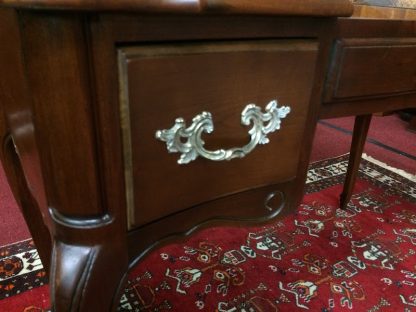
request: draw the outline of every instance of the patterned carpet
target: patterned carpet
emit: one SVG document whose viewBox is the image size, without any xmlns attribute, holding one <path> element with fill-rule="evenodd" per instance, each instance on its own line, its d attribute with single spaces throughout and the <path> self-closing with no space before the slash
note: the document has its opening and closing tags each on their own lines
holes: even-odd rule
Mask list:
<svg viewBox="0 0 416 312">
<path fill-rule="evenodd" d="M 152 253 L 131 272 L 128 284 L 119 306 L 119 311 L 242 311 L 246 312 L 267 311 L 416 311 L 416 177 L 390 171 L 370 159 L 362 161 L 359 179 L 351 202 L 345 211 L 336 208 L 347 163 L 346 155 L 312 164 L 308 175 L 307 194 L 297 213 L 267 227 L 245 228 L 220 228 L 203 230 L 184 243 L 166 246 Z M 15 312 L 40 312 L 48 306 L 46 279 L 32 242 L 25 241 L 0 248 L 0 311 Z"/>
</svg>

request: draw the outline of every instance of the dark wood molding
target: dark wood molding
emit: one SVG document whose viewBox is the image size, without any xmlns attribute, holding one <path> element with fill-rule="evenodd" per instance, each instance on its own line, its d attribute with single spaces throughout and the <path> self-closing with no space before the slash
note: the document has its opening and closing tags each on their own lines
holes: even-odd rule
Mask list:
<svg viewBox="0 0 416 312">
<path fill-rule="evenodd" d="M 122 280 L 127 268 L 124 260 L 117 257 L 117 261 L 108 262 L 102 260 L 121 251 L 113 246 L 110 248 L 99 245 L 75 245 L 63 242 L 56 238 L 53 246 L 50 281 L 51 307 L 52 311 L 66 311 L 70 312 L 83 311 L 109 311 L 109 308 L 115 311 L 119 302 L 119 285 Z M 125 265 L 120 265 L 119 260 Z M 99 296 L 96 295 L 99 288 Z"/>
<path fill-rule="evenodd" d="M 24 51 L 32 51 L 25 54 L 26 77 L 31 90 L 31 108 L 33 112 L 33 125 L 36 130 L 36 140 L 39 147 L 39 153 L 48 201 L 48 206 L 59 210 L 62 214 L 83 217 L 93 216 L 106 212 L 100 188 L 101 175 L 96 146 L 95 118 L 93 112 L 94 91 L 93 82 L 89 66 L 88 43 L 83 16 L 65 16 L 55 17 L 21 13 L 20 20 L 22 30 L 22 44 Z M 47 128 L 39 127 L 38 124 L 48 124 Z M 50 71 L 54 73 L 53 77 L 49 75 Z M 59 184 L 63 184 L 67 187 L 62 188 Z M 63 39 L 58 42 L 57 37 Z"/>
<path fill-rule="evenodd" d="M 291 0 L 194 0 L 190 1 L 170 0 L 104 0 L 100 1 L 90 0 L 0 0 L 0 5 L 29 9 L 56 9 L 63 10 L 126 11 L 133 11 L 145 13 L 164 13 L 187 14 L 244 14 L 248 15 L 253 14 L 287 16 L 350 16 L 353 12 L 353 6 L 349 0 L 299 0 L 295 1 Z"/>
<path fill-rule="evenodd" d="M 51 241 L 50 227 L 52 222 L 49 216 L 46 201 L 43 178 L 40 166 L 38 148 L 36 143 L 33 122 L 33 114 L 30 108 L 31 100 L 25 74 L 25 67 L 22 49 L 18 17 L 14 10 L 1 8 L 0 13 L 0 36 L 3 47 L 0 51 L 0 145 L 0 158 L 13 194 L 25 219 L 29 220 L 28 225 L 31 234 L 35 241 L 43 265 L 47 271 L 50 263 Z"/>
<path fill-rule="evenodd" d="M 353 38 L 338 40 L 335 45 L 334 53 L 332 63 L 327 82 L 325 98 L 325 102 L 340 101 L 387 96 L 397 95 L 409 93 L 416 93 L 416 82 L 413 77 L 416 69 L 416 60 L 414 56 L 416 53 L 416 38 Z"/>
<path fill-rule="evenodd" d="M 130 268 L 136 264 L 153 249 L 170 242 L 181 240 L 206 227 L 225 226 L 253 226 L 257 224 L 264 224 L 269 223 L 290 213 L 293 209 L 293 200 L 291 191 L 293 180 L 286 182 L 246 191 L 209 202 L 193 207 L 176 214 L 166 217 L 159 221 L 134 229 L 128 233 L 128 238 L 130 262 Z M 271 211 L 265 204 L 266 200 L 274 193 L 280 194 L 273 202 L 273 208 Z M 170 224 L 176 224 L 174 233 L 170 227 Z"/>
</svg>

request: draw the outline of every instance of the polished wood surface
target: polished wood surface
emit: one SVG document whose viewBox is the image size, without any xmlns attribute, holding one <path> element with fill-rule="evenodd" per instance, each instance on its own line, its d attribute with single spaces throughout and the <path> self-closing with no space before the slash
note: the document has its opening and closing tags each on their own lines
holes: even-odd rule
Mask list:
<svg viewBox="0 0 416 312">
<path fill-rule="evenodd" d="M 94 130 L 91 121 L 94 117 L 91 105 L 94 90 L 90 88 L 93 82 L 89 71 L 87 46 L 78 44 L 85 41 L 84 27 L 82 18 L 43 18 L 22 14 L 22 38 L 24 49 L 32 52 L 25 56 L 27 71 L 27 79 L 31 89 L 32 112 L 37 117 L 34 121 L 37 138 L 45 146 L 39 150 L 41 158 L 48 166 L 43 168 L 49 207 L 53 209 L 59 208 L 61 214 L 74 216 L 93 216 L 105 212 L 99 193 L 99 174 L 95 144 Z M 88 211 L 83 207 L 85 201 L 89 203 Z M 36 125 L 48 124 L 48 127 L 41 127 Z M 59 41 L 55 40 L 56 36 L 62 39 Z"/>
<path fill-rule="evenodd" d="M 2 9 L 10 17 L 0 19 L 0 23 L 14 25 L 7 45 L 3 47 L 0 64 L 7 70 L 1 74 L 0 100 L 5 117 L 0 129 L 6 148 L 1 155 L 16 197 L 26 199 L 19 202 L 29 212 L 25 215 L 33 230 L 41 229 L 35 243 L 50 235 L 52 242 L 50 280 L 53 311 L 115 311 L 127 270 L 156 246 L 168 242 L 167 237 L 185 237 L 201 227 L 223 224 L 241 226 L 258 222 L 271 222 L 294 211 L 301 201 L 316 122 L 319 116 L 369 115 L 374 112 L 414 105 L 415 96 L 407 87 L 409 82 L 400 79 L 387 88 L 389 94 L 379 94 L 379 77 L 373 75 L 364 92 L 352 82 L 343 82 L 349 97 L 331 98 L 321 106 L 328 73 L 340 68 L 332 53 L 335 43 L 344 40 L 367 40 L 411 42 L 415 36 L 415 23 L 411 21 L 377 21 L 345 19 L 335 20 L 332 15 L 349 15 L 352 7 L 349 1 L 143 1 L 0 1 L 4 5 L 20 9 Z M 190 118 L 204 110 L 213 111 L 215 128 L 213 135 L 203 137 L 211 149 L 245 144 L 247 137 L 246 130 L 239 126 L 239 115 L 245 105 L 253 102 L 260 106 L 275 98 L 283 105 L 290 105 L 294 109 L 282 123 L 282 130 L 272 135 L 269 145 L 261 146 L 246 158 L 214 165 L 200 158 L 184 168 L 176 164 L 178 155 L 169 155 L 163 143 L 154 138 L 154 131 L 169 127 L 176 117 Z M 129 229 L 126 197 L 124 127 L 119 105 L 128 98 L 131 117 L 134 193 L 138 194 Z M 120 71 L 120 53 L 130 57 L 124 64 L 125 72 Z M 360 64 L 364 52 L 353 58 Z M 189 49 L 197 45 L 198 53 L 189 53 Z M 217 53 L 223 47 L 230 50 L 226 53 Z M 406 57 L 401 51 L 397 57 Z M 45 253 L 51 247 L 45 244 Z M 394 71 L 392 65 L 385 68 Z"/>
<path fill-rule="evenodd" d="M 414 49 L 416 21 L 392 20 L 348 19 L 339 19 L 334 39 L 338 52 L 334 53 L 330 61 L 330 68 L 327 79 L 323 103 L 320 113 L 320 118 L 331 118 L 355 115 L 363 115 L 409 107 L 414 107 L 416 99 L 414 73 L 416 66 L 414 55 Z M 340 53 L 344 48 L 346 42 L 351 52 L 347 58 L 347 66 L 343 66 L 345 53 Z M 398 67 L 403 70 L 403 76 L 397 71 Z M 402 62 L 409 65 L 401 68 Z M 373 60 L 378 60 L 377 65 Z M 339 94 L 338 88 L 342 88 Z"/>
<path fill-rule="evenodd" d="M 350 16 L 353 11 L 352 3 L 348 0 L 299 0 L 295 1 L 289 0 L 191 0 L 184 1 L 178 0 L 103 0 L 99 1 L 93 0 L 0 0 L 0 5 L 30 9 L 89 10 L 125 11 L 177 13 L 204 13 L 227 14 L 253 14 L 303 16 Z"/>
<path fill-rule="evenodd" d="M 220 226 L 248 227 L 275 222 L 276 218 L 281 218 L 294 212 L 287 207 L 293 204 L 293 190 L 294 180 L 252 189 L 204 203 L 170 216 L 164 218 L 157 222 L 154 222 L 146 226 L 137 228 L 128 232 L 128 240 L 130 260 L 130 268 L 134 267 L 147 253 L 151 249 L 165 244 L 183 240 L 197 231 L 207 227 Z M 264 206 L 268 198 L 274 194 L 269 207 Z M 172 234 L 172 227 L 173 223 L 176 231 Z M 166 233 L 166 235 L 161 237 L 161 233 Z"/>
<path fill-rule="evenodd" d="M 404 108 L 414 107 L 416 102 L 415 57 L 416 21 L 400 20 L 341 19 L 338 24 L 336 38 L 343 38 L 336 40 L 336 51 L 332 57 L 330 69 L 328 74 L 324 101 L 320 113 L 320 118 L 330 118 L 357 115 L 351 147 L 349 164 L 343 191 L 340 198 L 340 206 L 345 209 L 350 200 L 357 175 L 362 153 L 371 119 L 371 114 L 381 112 L 392 111 Z"/>
<path fill-rule="evenodd" d="M 121 102 L 126 98 L 124 116 L 130 118 L 123 133 L 132 140 L 123 147 L 129 147 L 131 155 L 131 171 L 126 173 L 127 181 L 134 180 L 131 186 L 126 185 L 127 192 L 131 191 L 135 202 L 129 210 L 129 223 L 131 227 L 137 227 L 192 206 L 221 197 L 280 181 L 292 179 L 296 176 L 314 74 L 318 48 L 317 41 L 299 40 L 254 41 L 228 43 L 216 42 L 200 44 L 141 46 L 121 48 L 122 84 L 126 86 L 125 95 L 122 88 Z M 280 106 L 287 105 L 291 107 L 291 113 L 281 121 L 281 129 L 269 135 L 270 143 L 258 146 L 244 158 L 218 162 L 200 158 L 188 164 L 178 165 L 179 153 L 169 154 L 165 143 L 155 139 L 156 130 L 171 128 L 178 117 L 184 118 L 189 127 L 194 117 L 204 111 L 211 112 L 215 129 L 212 134 L 204 134 L 205 147 L 209 150 L 227 149 L 246 145 L 250 140 L 249 131 L 252 125 L 244 127 L 241 123 L 241 114 L 246 105 L 253 103 L 264 109 L 271 100 L 278 100 Z M 154 197 L 152 190 L 157 190 L 160 196 Z"/>
<path fill-rule="evenodd" d="M 372 116 L 371 114 L 367 115 L 360 115 L 355 118 L 355 121 L 348 165 L 348 169 L 345 180 L 343 191 L 340 197 L 340 209 L 346 209 L 353 193 L 355 182 L 357 177 L 362 155 L 366 141 L 366 139 L 369 128 L 371 122 Z"/>
<path fill-rule="evenodd" d="M 14 16 L 19 19 L 19 33 L 15 34 L 22 43 L 18 55 L 23 55 L 24 80 L 29 86 L 13 98 L 20 104 L 14 106 L 6 95 L 0 98 L 8 119 L 28 111 L 27 124 L 14 124 L 10 128 L 11 137 L 22 152 L 33 145 L 39 159 L 32 160 L 40 169 L 47 201 L 35 201 L 40 207 L 31 209 L 48 212 L 49 223 L 44 222 L 52 238 L 50 283 L 53 311 L 112 311 L 116 308 L 127 269 L 168 237 L 179 232 L 185 236 L 204 226 L 223 224 L 241 225 L 255 222 L 269 222 L 294 210 L 301 200 L 311 146 L 331 47 L 327 29 L 333 29 L 336 21 L 331 18 L 281 18 L 258 16 L 167 16 L 136 15 L 132 14 L 42 12 L 24 9 Z M 256 150 L 245 159 L 214 165 L 201 159 L 181 169 L 176 163 L 177 155 L 168 155 L 164 144 L 154 138 L 155 131 L 169 126 L 178 115 L 189 119 L 204 110 L 212 111 L 218 135 L 206 140 L 209 148 L 239 145 L 247 142 L 247 130 L 238 125 L 242 107 L 253 102 L 261 106 L 274 99 L 293 107 L 292 113 L 282 122 L 282 131 L 271 135 L 271 143 Z M 137 217 L 133 222 L 134 230 L 128 230 L 120 105 L 120 90 L 124 87 L 119 68 L 118 53 L 129 49 L 137 54 L 152 52 L 153 56 L 131 58 L 127 65 L 131 111 L 134 148 L 139 161 L 133 175 L 137 185 Z M 163 55 L 157 49 L 167 50 L 180 47 L 179 55 Z M 22 127 L 33 130 L 29 141 L 24 140 Z M 197 53 L 182 53 L 195 45 L 204 50 Z M 10 107 L 16 107 L 15 115 L 9 114 Z M 269 199 L 273 194 L 276 202 L 272 204 Z M 224 46 L 230 51 L 218 53 Z"/>
<path fill-rule="evenodd" d="M 414 78 L 414 65 L 410 65 L 411 72 L 406 75 L 407 68 L 398 71 L 396 75 L 391 75 L 392 71 L 394 72 L 401 67 L 403 59 L 413 62 L 415 52 L 405 55 L 413 50 L 412 46 L 402 47 L 403 56 L 396 55 L 392 64 L 390 59 L 385 67 L 385 56 L 389 54 L 392 49 L 396 49 L 396 53 L 400 54 L 397 46 L 385 46 L 383 55 L 375 66 L 376 70 L 371 69 L 365 72 L 376 72 L 380 68 L 379 77 L 388 77 L 389 81 L 387 83 L 382 81 L 376 88 L 380 88 L 378 93 L 388 93 L 387 90 L 395 94 L 399 90 L 407 89 L 410 91 L 414 90 L 415 79 Z M 416 2 L 412 0 L 355 0 L 353 17 L 357 18 L 372 19 L 380 19 L 416 20 Z M 341 208 L 346 208 L 351 197 L 355 181 L 358 173 L 358 169 L 371 118 L 371 115 L 361 115 L 356 118 L 352 143 L 351 148 L 349 165 L 343 191 L 340 198 L 340 202 Z M 415 97 L 411 94 L 380 98 L 376 101 L 368 101 L 363 103 L 355 102 L 353 107 L 367 107 L 359 112 L 350 105 L 349 110 L 356 114 L 373 112 L 379 108 L 385 110 L 382 112 L 405 107 L 414 107 Z M 323 110 L 323 114 L 337 114 L 341 116 L 348 114 L 344 105 L 344 109 L 338 109 L 336 107 L 330 111 L 327 109 Z M 406 38 L 396 38 L 396 42 L 410 40 Z M 403 36 L 403 33 L 399 31 L 392 36 Z M 372 58 L 367 64 L 374 62 Z M 405 85 L 399 85 L 405 80 Z M 327 93 L 327 99 L 332 97 Z M 350 82 L 355 80 L 352 76 Z M 384 50 L 379 48 L 381 53 Z M 415 32 L 411 37 L 415 37 Z"/>
<path fill-rule="evenodd" d="M 386 39 L 372 38 L 351 38 L 337 41 L 335 48 L 335 53 L 327 87 L 327 92 L 325 101 L 337 100 L 358 97 L 376 97 L 382 95 L 391 95 L 403 93 L 416 93 L 416 79 L 414 79 L 416 68 L 416 38 L 391 38 Z"/>
<path fill-rule="evenodd" d="M 162 42 L 167 39 L 190 43 L 199 38 L 205 38 L 209 40 L 226 40 L 230 38 L 248 39 L 247 44 L 253 43 L 252 38 L 294 38 L 299 37 L 318 38 L 321 42 L 327 37 L 320 35 L 333 27 L 333 20 L 321 20 L 317 24 L 315 19 L 308 19 L 249 17 L 229 17 L 225 19 L 218 17 L 142 17 L 138 19 L 130 15 L 117 16 L 113 15 L 101 15 L 98 23 L 93 23 L 92 34 L 92 50 L 95 56 L 94 61 L 96 72 L 99 111 L 105 119 L 101 124 L 112 125 L 117 125 L 118 112 L 113 110 L 119 106 L 119 95 L 117 87 L 118 75 L 118 64 L 113 62 L 117 59 L 117 50 L 113 48 L 119 41 L 128 46 L 150 41 Z M 303 188 L 312 140 L 305 139 L 301 147 L 298 164 L 300 166 L 296 175 L 291 181 L 291 186 L 287 192 L 286 208 L 297 206 L 303 194 Z M 308 117 L 316 116 L 320 101 L 320 96 L 323 87 L 322 80 L 326 70 L 326 63 L 330 47 L 328 43 L 323 45 L 322 49 L 318 56 L 316 71 L 314 81 L 311 81 L 313 87 L 308 107 Z M 192 211 L 198 208 L 194 207 L 179 214 L 169 216 L 170 223 L 179 225 L 188 224 L 183 221 L 185 215 L 196 217 Z M 151 237 L 164 237 L 173 231 L 169 226 L 159 227 L 151 223 L 149 227 L 158 229 Z M 142 241 L 144 236 L 139 233 L 148 233 L 147 227 L 142 227 L 129 235 L 132 241 Z M 316 123 L 305 123 L 304 136 L 308 138 L 314 131 Z M 236 206 L 230 204 L 226 214 L 237 216 L 243 212 Z M 114 126 L 113 131 L 108 131 L 106 136 L 101 136 L 102 140 L 107 139 L 108 135 L 113 135 L 113 141 L 106 145 L 114 145 L 114 140 L 120 138 L 115 134 L 118 127 Z M 198 220 L 212 218 L 211 209 L 205 208 L 203 213 L 198 213 Z M 232 106 L 237 115 L 241 113 L 240 102 L 226 103 Z M 231 121 L 229 126 L 236 127 L 240 119 L 233 114 L 229 116 Z M 114 157 L 114 152 L 104 150 L 100 157 Z M 158 145 L 162 154 L 167 152 L 162 142 L 152 141 Z M 171 164 L 176 163 L 177 156 L 163 154 L 171 160 Z M 242 143 L 246 141 L 245 131 L 240 130 Z M 171 115 L 166 122 L 170 125 L 177 115 Z M 144 250 L 142 244 L 137 244 L 136 252 Z M 244 175 L 244 179 L 250 179 L 251 174 L 255 174 L 254 168 L 249 175 Z M 215 118 L 223 119 L 221 111 Z M 108 162 L 108 166 L 114 166 L 114 162 Z M 112 129 L 105 126 L 106 131 Z M 130 257 L 135 258 L 133 252 Z M 189 114 L 189 119 L 194 115 Z M 189 107 L 199 104 L 195 103 Z M 154 129 L 159 130 L 159 126 Z"/>
<path fill-rule="evenodd" d="M 374 8 L 379 7 L 399 8 L 408 9 L 416 9 L 416 4 L 414 0 L 353 0 L 354 5 L 355 4 L 359 4 L 374 7 Z"/>
<path fill-rule="evenodd" d="M 416 20 L 416 8 L 414 9 L 395 8 L 364 5 L 354 5 L 354 10 L 353 17 L 357 18 L 376 19 L 382 19 L 411 20 Z"/>
<path fill-rule="evenodd" d="M 38 148 L 35 141 L 35 135 L 33 125 L 33 115 L 26 105 L 31 101 L 28 93 L 22 51 L 22 47 L 19 35 L 19 28 L 17 14 L 11 10 L 0 9 L 0 18 L 1 22 L 0 35 L 3 46 L 0 50 L 0 138 L 2 146 L 0 150 L 0 158 L 10 186 L 15 198 L 28 225 L 31 235 L 34 239 L 44 267 L 48 270 L 51 256 L 51 235 L 49 229 L 52 223 L 47 209 L 43 178 L 39 164 L 39 157 Z M 14 129 L 20 129 L 17 133 Z"/>
</svg>

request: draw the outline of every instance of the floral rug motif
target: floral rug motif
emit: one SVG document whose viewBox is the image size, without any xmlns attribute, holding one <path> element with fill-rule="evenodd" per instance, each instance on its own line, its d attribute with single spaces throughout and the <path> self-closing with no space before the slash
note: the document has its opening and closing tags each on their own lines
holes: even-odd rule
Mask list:
<svg viewBox="0 0 416 312">
<path fill-rule="evenodd" d="M 307 193 L 296 213 L 268 226 L 241 228 L 224 227 L 203 230 L 184 242 L 163 247 L 153 252 L 130 272 L 128 283 L 119 306 L 118 311 L 191 311 L 245 312 L 294 311 L 416 311 L 416 182 L 413 176 L 391 171 L 368 158 L 362 160 L 359 179 L 356 185 L 353 197 L 346 210 L 341 210 L 337 206 L 347 165 L 347 155 L 312 164 L 308 174 Z M 43 311 L 49 301 L 45 297 L 47 292 L 43 272 L 38 266 L 28 270 L 28 259 L 33 259 L 35 250 L 28 241 L 18 244 L 29 244 L 25 251 L 11 245 L 0 250 L 0 311 L 21 312 Z M 28 285 L 20 281 L 27 275 Z"/>
</svg>

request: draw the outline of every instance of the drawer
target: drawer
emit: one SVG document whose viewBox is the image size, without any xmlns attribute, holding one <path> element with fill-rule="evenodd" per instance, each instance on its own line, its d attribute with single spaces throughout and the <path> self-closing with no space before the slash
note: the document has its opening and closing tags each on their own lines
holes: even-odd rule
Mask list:
<svg viewBox="0 0 416 312">
<path fill-rule="evenodd" d="M 250 189 L 293 179 L 296 175 L 313 80 L 318 47 L 316 42 L 311 40 L 269 40 L 241 42 L 216 42 L 196 44 L 140 45 L 119 48 L 120 103 L 129 230 L 202 203 Z M 281 122 L 281 129 L 268 134 L 269 144 L 259 144 L 244 157 L 225 161 L 216 161 L 200 156 L 186 164 L 178 164 L 180 153 L 168 153 L 166 142 L 155 137 L 158 131 L 172 128 L 177 118 L 182 117 L 188 128 L 192 125 L 194 117 L 211 115 L 214 131 L 195 136 L 205 152 L 245 146 L 254 141 L 249 134 L 252 125 L 243 126 L 241 122 L 242 113 L 248 104 L 257 104 L 265 114 L 265 105 L 276 99 L 280 106 L 289 106 L 291 111 Z M 186 143 L 187 138 L 180 138 L 179 142 Z"/>
<path fill-rule="evenodd" d="M 384 95 L 416 92 L 416 38 L 382 39 L 378 38 L 374 39 L 367 39 L 352 39 L 340 40 L 336 42 L 334 56 L 331 64 L 326 86 L 325 99 L 326 102 L 358 97 L 368 97 Z"/>
</svg>

